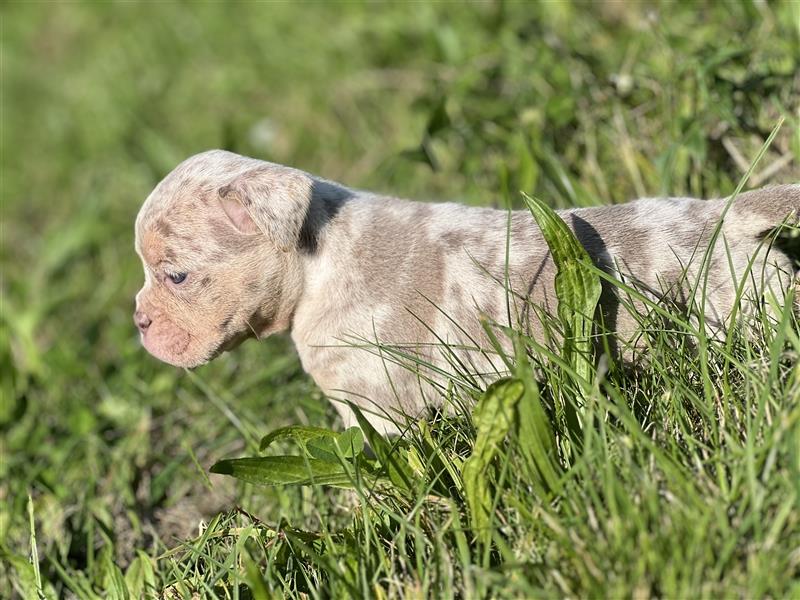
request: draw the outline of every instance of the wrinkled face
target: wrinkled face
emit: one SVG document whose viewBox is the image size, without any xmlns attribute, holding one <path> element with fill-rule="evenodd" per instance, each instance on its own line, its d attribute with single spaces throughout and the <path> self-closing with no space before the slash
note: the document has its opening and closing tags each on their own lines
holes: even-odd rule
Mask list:
<svg viewBox="0 0 800 600">
<path fill-rule="evenodd" d="M 146 282 L 137 295 L 134 319 L 145 349 L 159 359 L 178 367 L 194 367 L 205 363 L 249 337 L 260 337 L 269 333 L 280 305 L 288 257 L 259 234 L 243 234 L 234 227 L 220 204 L 216 182 L 183 180 L 169 185 L 162 183 L 146 201 L 136 220 L 136 250 L 143 262 Z"/>
</svg>

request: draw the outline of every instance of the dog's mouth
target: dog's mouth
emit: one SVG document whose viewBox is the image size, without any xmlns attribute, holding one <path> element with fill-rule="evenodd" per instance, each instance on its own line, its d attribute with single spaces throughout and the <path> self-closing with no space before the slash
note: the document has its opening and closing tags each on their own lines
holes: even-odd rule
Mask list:
<svg viewBox="0 0 800 600">
<path fill-rule="evenodd" d="M 256 330 L 250 323 L 258 320 L 253 317 L 247 321 L 248 327 L 241 329 L 231 325 L 229 317 L 216 327 L 199 328 L 190 324 L 180 325 L 162 313 L 149 323 L 140 333 L 140 340 L 146 351 L 159 360 L 176 367 L 192 369 L 203 365 L 213 360 L 225 352 L 235 349 L 248 338 L 257 337 Z"/>
<path fill-rule="evenodd" d="M 229 340 L 222 339 L 204 343 L 202 337 L 195 332 L 188 331 L 173 325 L 164 324 L 160 326 L 154 322 L 147 331 L 141 333 L 140 338 L 142 345 L 152 356 L 172 366 L 184 368 L 195 368 L 210 362 L 229 347 Z"/>
</svg>

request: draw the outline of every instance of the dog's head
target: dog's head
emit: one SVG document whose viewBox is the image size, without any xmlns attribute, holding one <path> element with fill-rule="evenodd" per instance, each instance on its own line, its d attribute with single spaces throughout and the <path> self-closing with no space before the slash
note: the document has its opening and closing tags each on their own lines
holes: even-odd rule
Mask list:
<svg viewBox="0 0 800 600">
<path fill-rule="evenodd" d="M 297 245 L 311 198 L 312 179 L 301 171 L 216 150 L 196 155 L 186 160 L 161 181 L 145 202 L 136 219 L 136 249 L 144 265 L 145 283 L 137 295 L 134 319 L 145 348 L 156 357 L 175 366 L 194 367 L 204 363 L 249 337 L 261 337 L 287 327 L 293 303 L 299 294 L 300 272 Z"/>
</svg>

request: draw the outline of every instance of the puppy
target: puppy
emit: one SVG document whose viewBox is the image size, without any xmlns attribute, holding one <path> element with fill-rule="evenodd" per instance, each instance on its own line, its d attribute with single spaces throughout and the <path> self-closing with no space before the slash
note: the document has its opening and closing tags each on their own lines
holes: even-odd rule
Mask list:
<svg viewBox="0 0 800 600">
<path fill-rule="evenodd" d="M 419 203 L 357 191 L 291 168 L 216 150 L 189 157 L 161 181 L 145 202 L 136 220 L 136 250 L 144 263 L 145 283 L 136 298 L 135 322 L 145 348 L 156 357 L 177 367 L 197 367 L 251 337 L 258 339 L 289 330 L 305 369 L 329 398 L 353 400 L 380 431 L 394 433 L 399 415 L 415 415 L 442 397 L 450 375 L 459 370 L 491 378 L 504 370 L 481 322 L 521 327 L 538 340 L 546 338 L 541 315 L 557 311 L 554 283 L 556 270 L 544 239 L 530 214 L 450 204 Z M 599 267 L 659 300 L 686 302 L 700 275 L 703 256 L 726 205 L 726 200 L 646 199 L 627 204 L 558 212 Z M 756 302 L 768 295 L 781 302 L 795 283 L 797 246 L 776 247 L 765 239 L 770 231 L 800 213 L 800 185 L 784 185 L 740 194 L 730 206 L 708 261 L 704 310 L 707 323 L 722 329 L 734 307 L 738 285 Z M 620 343 L 630 345 L 637 332 L 637 319 L 605 289 L 600 311 Z M 334 403 L 348 427 L 356 422 L 345 402 Z M 496 327 L 496 338 L 507 349 L 510 340 Z"/>
</svg>

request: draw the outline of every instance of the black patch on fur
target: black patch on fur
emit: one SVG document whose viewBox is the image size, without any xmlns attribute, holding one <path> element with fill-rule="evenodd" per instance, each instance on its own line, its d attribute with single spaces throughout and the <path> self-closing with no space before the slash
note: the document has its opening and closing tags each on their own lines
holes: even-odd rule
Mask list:
<svg viewBox="0 0 800 600">
<path fill-rule="evenodd" d="M 219 327 L 220 330 L 225 331 L 230 323 L 231 323 L 233 317 L 234 316 L 230 315 L 229 316 L 225 318 L 222 322 Z"/>
<path fill-rule="evenodd" d="M 800 227 L 787 225 L 764 231 L 759 235 L 759 239 L 764 239 L 769 240 L 773 248 L 776 248 L 785 254 L 793 263 L 796 267 L 800 268 Z"/>
<path fill-rule="evenodd" d="M 335 217 L 342 207 L 352 196 L 350 191 L 335 184 L 323 181 L 315 180 L 312 185 L 310 206 L 303 218 L 298 243 L 298 249 L 305 254 L 315 254 L 318 250 L 319 241 L 322 232 Z"/>
</svg>

